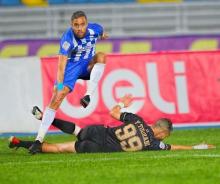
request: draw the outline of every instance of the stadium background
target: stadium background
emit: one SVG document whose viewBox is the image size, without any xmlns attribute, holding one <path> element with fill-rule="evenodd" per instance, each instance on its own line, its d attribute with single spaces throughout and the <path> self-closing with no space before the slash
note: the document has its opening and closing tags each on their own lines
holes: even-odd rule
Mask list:
<svg viewBox="0 0 220 184">
<path fill-rule="evenodd" d="M 1 139 L 0 150 L 1 162 L 0 183 L 29 183 L 34 180 L 40 183 L 54 183 L 48 178 L 56 178 L 58 183 L 69 183 L 66 177 L 74 176 L 74 180 L 78 183 L 90 183 L 85 179 L 90 178 L 91 183 L 144 183 L 145 179 L 140 181 L 139 172 L 147 173 L 154 178 L 150 183 L 175 183 L 178 179 L 178 183 L 219 183 L 219 148 L 214 152 L 203 152 L 194 154 L 190 152 L 170 153 L 160 153 L 157 158 L 154 152 L 147 155 L 148 159 L 140 153 L 132 155 L 127 154 L 99 155 L 71 157 L 65 154 L 60 156 L 43 155 L 35 158 L 25 158 L 26 152 L 22 152 L 18 155 L 8 151 L 5 140 L 11 135 L 35 135 L 40 123 L 31 116 L 30 111 L 33 105 L 38 105 L 43 109 L 51 93 L 52 78 L 44 78 L 49 74 L 55 75 L 56 67 L 56 56 L 59 46 L 59 39 L 63 31 L 68 27 L 70 17 L 73 11 L 81 9 L 87 13 L 89 21 L 101 23 L 109 34 L 111 39 L 104 41 L 100 41 L 97 46 L 97 50 L 109 53 L 109 66 L 99 89 L 97 99 L 101 99 L 97 106 L 102 107 L 104 113 L 97 108 L 91 117 L 82 113 L 88 113 L 77 106 L 79 92 L 85 91 L 86 83 L 80 80 L 75 91 L 67 100 L 72 104 L 70 108 L 64 107 L 58 113 L 58 117 L 81 122 L 97 120 L 99 124 L 104 121 L 96 118 L 100 113 L 105 118 L 112 103 L 127 91 L 140 96 L 150 102 L 144 105 L 150 105 L 150 122 L 161 116 L 167 116 L 175 119 L 180 124 L 175 124 L 176 128 L 188 128 L 184 131 L 174 132 L 174 138 L 169 140 L 174 143 L 185 144 L 190 144 L 208 141 L 219 146 L 219 113 L 220 105 L 219 74 L 220 20 L 220 2 L 216 0 L 119 0 L 115 1 L 102 0 L 0 0 L 0 82 L 1 86 L 0 99 L 0 133 Z M 146 77 L 148 69 L 145 64 L 153 61 L 158 65 L 159 79 L 166 82 L 159 82 L 165 92 L 152 97 L 149 91 L 149 85 Z M 119 77 L 122 81 L 116 81 L 109 95 L 113 102 L 105 101 L 108 96 L 103 98 L 103 87 L 110 71 L 116 71 L 117 68 L 130 70 L 128 80 Z M 175 79 L 186 80 L 192 82 L 189 96 L 196 98 L 196 107 L 192 109 L 192 102 L 190 97 L 190 104 L 185 104 L 184 92 L 178 95 Z M 160 173 L 160 167 L 164 168 L 163 162 L 166 157 L 167 168 L 162 175 L 167 180 L 161 181 L 156 173 Z M 65 141 L 71 138 L 62 137 L 47 137 L 52 141 Z M 128 173 L 114 162 L 119 162 L 121 166 L 128 165 L 130 172 Z M 143 108 L 134 107 L 133 111 L 144 115 Z M 139 62 L 132 67 L 133 60 L 128 59 L 140 56 Z M 136 89 L 143 85 L 147 92 L 143 93 Z M 148 162 L 154 166 L 151 170 L 149 165 L 143 166 L 141 162 Z M 176 113 L 166 113 L 172 105 Z M 94 180 L 85 173 L 93 171 Z M 24 172 L 33 171 L 36 175 L 31 174 L 30 178 Z M 190 107 L 191 113 L 178 113 L 187 111 L 186 107 Z M 24 171 L 20 174 L 14 169 L 17 167 Z M 71 112 L 76 114 L 82 117 L 71 117 Z M 180 91 L 185 91 L 184 85 L 179 86 Z M 42 168 L 46 168 L 47 176 L 42 172 Z M 159 108 L 154 104 L 164 102 Z M 60 168 L 59 162 L 63 164 L 67 168 Z M 141 59 L 154 57 L 151 61 Z M 12 169 L 12 173 L 3 171 L 7 169 Z M 76 167 L 73 173 L 69 166 Z M 102 174 L 108 169 L 109 175 Z M 56 170 L 62 181 L 55 175 Z M 75 179 L 77 173 L 82 178 Z M 93 167 L 92 159 L 95 159 L 93 164 L 100 168 Z M 112 126 L 116 123 L 108 120 Z M 181 54 L 181 61 L 176 59 Z M 171 170 L 175 177 L 172 180 Z M 194 52 L 196 57 L 190 57 Z M 207 129 L 197 129 L 205 126 Z M 82 174 L 77 172 L 82 168 Z M 146 67 L 144 73 L 141 68 Z M 45 177 L 39 179 L 40 174 Z M 84 168 L 85 163 L 90 165 Z M 23 180 L 26 176 L 29 180 Z M 103 178 L 99 182 L 98 177 Z M 63 169 L 63 173 L 58 172 Z M 172 167 L 168 167 L 169 163 Z"/>
</svg>

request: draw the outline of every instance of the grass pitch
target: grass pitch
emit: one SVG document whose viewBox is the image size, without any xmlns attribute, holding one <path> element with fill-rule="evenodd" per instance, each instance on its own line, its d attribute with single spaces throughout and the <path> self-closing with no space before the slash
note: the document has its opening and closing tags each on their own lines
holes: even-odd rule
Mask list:
<svg viewBox="0 0 220 184">
<path fill-rule="evenodd" d="M 16 151 L 7 148 L 7 138 L 0 138 L 0 184 L 7 184 L 11 183 L 16 184 L 33 184 L 37 183 L 42 184 L 98 184 L 164 184 L 220 184 L 220 128 L 215 129 L 202 129 L 180 130 L 174 130 L 173 135 L 164 142 L 172 144 L 178 144 L 191 145 L 203 142 L 215 144 L 218 149 L 210 150 L 171 151 L 155 151 L 128 153 L 111 153 L 89 154 L 39 154 L 32 156 L 28 154 L 26 150 L 20 149 Z M 66 135 L 49 135 L 46 140 L 49 142 L 58 142 L 71 141 L 74 137 Z M 27 137 L 23 138 L 33 140 L 33 137 Z"/>
</svg>

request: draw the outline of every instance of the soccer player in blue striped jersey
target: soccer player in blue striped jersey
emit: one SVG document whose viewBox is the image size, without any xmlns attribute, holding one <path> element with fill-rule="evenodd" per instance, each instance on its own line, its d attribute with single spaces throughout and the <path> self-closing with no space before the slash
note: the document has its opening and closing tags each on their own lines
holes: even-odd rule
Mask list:
<svg viewBox="0 0 220 184">
<path fill-rule="evenodd" d="M 58 66 L 57 77 L 55 84 L 55 87 L 51 101 L 48 105 L 44 112 L 41 125 L 39 129 L 38 134 L 34 143 L 30 148 L 30 153 L 34 154 L 39 151 L 39 143 L 42 143 L 45 136 L 50 126 L 54 120 L 56 112 L 63 100 L 74 88 L 75 82 L 79 79 L 89 80 L 87 91 L 85 96 L 80 100 L 80 104 L 85 108 L 89 103 L 92 96 L 104 71 L 106 59 L 105 58 L 105 54 L 101 52 L 96 53 L 95 50 L 96 43 L 98 39 L 106 39 L 108 36 L 104 31 L 102 26 L 98 24 L 94 23 L 88 23 L 86 15 L 83 11 L 74 12 L 71 18 L 71 27 L 66 30 L 63 35 L 60 42 L 60 46 Z"/>
</svg>

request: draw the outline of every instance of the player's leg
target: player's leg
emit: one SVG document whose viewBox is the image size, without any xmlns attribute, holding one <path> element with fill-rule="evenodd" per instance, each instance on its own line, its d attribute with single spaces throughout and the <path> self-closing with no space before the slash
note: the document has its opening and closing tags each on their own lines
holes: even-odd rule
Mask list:
<svg viewBox="0 0 220 184">
<path fill-rule="evenodd" d="M 29 149 L 30 147 L 34 142 L 35 141 L 25 141 L 21 140 L 14 136 L 11 136 L 9 139 L 9 146 L 8 144 L 9 148 L 15 148 L 17 149 L 21 147 L 24 148 Z"/>
<path fill-rule="evenodd" d="M 63 83 L 64 87 L 62 90 L 57 90 L 57 88 L 55 87 L 51 101 L 48 106 L 45 110 L 43 114 L 41 126 L 40 126 L 36 140 L 43 142 L 43 140 L 47 131 L 54 120 L 56 112 L 56 111 L 59 107 L 61 104 L 63 100 L 67 95 L 67 94 L 73 90 L 75 83 L 79 76 L 81 71 L 81 66 L 76 64 L 72 62 L 68 62 L 66 67 L 65 70 Z"/>
<path fill-rule="evenodd" d="M 80 127 L 75 124 L 71 122 L 59 119 L 56 119 L 56 117 L 52 123 L 52 125 L 59 129 L 65 133 L 73 135 L 76 135 L 77 136 L 81 129 Z M 43 113 L 40 109 L 39 107 L 35 106 L 34 106 L 32 110 L 32 114 L 34 115 L 36 119 L 41 120 L 43 115 Z"/>
<path fill-rule="evenodd" d="M 53 120 L 52 125 L 59 129 L 63 132 L 69 134 L 77 136 L 81 129 L 80 127 L 75 124 L 71 122 L 59 119 L 54 119 L 54 122 Z"/>
<path fill-rule="evenodd" d="M 80 127 L 75 124 L 74 123 L 59 119 L 54 119 L 53 123 L 51 124 L 54 126 L 59 129 L 65 133 L 70 134 L 77 136 L 81 129 Z"/>
<path fill-rule="evenodd" d="M 60 90 L 58 90 L 55 86 L 52 99 L 48 106 L 45 110 L 43 114 L 42 121 L 41 125 L 38 132 L 35 143 L 30 147 L 30 153 L 35 154 L 39 151 L 40 151 L 39 144 L 40 143 L 42 143 L 47 131 L 54 120 L 56 112 L 66 95 L 73 90 L 75 83 L 79 76 L 81 71 L 81 66 L 79 65 L 77 65 L 73 62 L 68 62 L 66 68 L 65 67 L 64 78 L 63 82 L 64 88 Z"/>
<path fill-rule="evenodd" d="M 46 143 L 39 144 L 40 150 L 39 152 L 52 153 L 69 153 L 67 152 L 75 153 L 75 141 L 71 142 L 63 143 L 52 144 Z M 19 139 L 14 136 L 11 136 L 9 140 L 9 148 L 15 148 L 17 149 L 21 147 L 27 149 L 29 149 L 33 143 L 33 141 L 26 141 Z"/>
<path fill-rule="evenodd" d="M 87 107 L 90 101 L 90 97 L 92 96 L 94 92 L 97 87 L 98 83 L 100 80 L 104 72 L 106 60 L 106 55 L 104 53 L 100 52 L 98 52 L 93 58 L 93 59 L 90 63 L 88 67 L 88 69 L 90 73 L 90 79 L 88 85 L 87 91 L 86 94 L 80 101 L 81 104 L 84 108 Z"/>
<path fill-rule="evenodd" d="M 90 140 L 85 140 L 83 141 L 76 141 L 75 146 L 75 151 L 78 153 L 93 153 L 102 152 L 102 146 Z"/>
<path fill-rule="evenodd" d="M 42 146 L 42 152 L 47 153 L 76 153 L 75 146 L 75 141 L 71 141 L 73 142 L 59 143 L 55 144 L 43 143 Z"/>
<path fill-rule="evenodd" d="M 57 91 L 57 89 L 54 89 L 54 93 L 53 94 L 52 99 L 48 106 L 45 110 L 42 117 L 42 122 L 38 131 L 38 136 L 37 134 L 36 140 L 43 142 L 43 140 L 50 126 L 54 120 L 56 112 L 56 111 L 59 107 L 61 103 L 66 96 L 69 92 L 70 90 L 69 88 L 65 86 L 62 91 Z"/>
</svg>

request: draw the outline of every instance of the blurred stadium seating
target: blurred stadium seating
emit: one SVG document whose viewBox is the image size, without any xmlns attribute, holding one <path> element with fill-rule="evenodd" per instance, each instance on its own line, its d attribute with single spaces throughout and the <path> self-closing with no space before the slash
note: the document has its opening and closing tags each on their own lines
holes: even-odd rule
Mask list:
<svg viewBox="0 0 220 184">
<path fill-rule="evenodd" d="M 208 2 L 218 2 L 218 0 L 209 0 L 211 1 L 203 0 L 0 0 L 0 6 L 23 6 L 21 5 L 30 6 L 39 6 L 52 5 L 56 5 L 75 4 L 79 4 L 104 3 L 128 3 L 132 2 L 137 3 L 172 3 L 191 2 L 203 2 L 201 1 Z"/>
<path fill-rule="evenodd" d="M 82 4 L 87 3 L 85 4 L 92 3 L 127 3 L 131 2 L 144 3 L 171 3 L 190 2 L 197 2 L 206 1 L 204 0 L 0 0 L 0 6 L 23 6 L 21 5 L 30 6 L 40 6 L 51 5 L 55 5 L 74 4 Z M 210 0 L 213 1 L 219 1 L 217 0 Z"/>
<path fill-rule="evenodd" d="M 111 3 L 107 5 L 102 3 L 97 4 L 95 3 L 84 5 L 85 4 L 63 5 L 31 8 L 23 6 L 6 8 L 0 7 L 0 40 L 9 39 L 49 38 L 56 38 L 60 37 L 62 33 L 69 25 L 70 17 L 72 12 L 80 9 L 84 10 L 87 14 L 90 22 L 98 22 L 104 26 L 107 32 L 113 37 L 154 36 L 180 35 L 195 34 L 216 34 L 220 33 L 220 2 L 209 1 L 211 2 L 196 1 L 198 2 L 178 3 L 154 3 L 150 4 L 132 3 L 133 2 L 120 4 Z M 48 0 L 52 3 L 61 3 L 61 0 Z M 77 2 L 77 0 L 68 0 L 68 2 Z M 45 4 L 45 0 L 40 0 L 41 2 Z M 6 0 L 1 0 L 1 3 L 6 2 Z M 16 0 L 11 0 L 10 3 L 14 1 L 19 2 Z M 83 2 L 87 0 L 79 0 Z M 26 1 L 30 3 L 32 1 Z"/>
<path fill-rule="evenodd" d="M 0 5 L 3 6 L 16 6 L 21 5 L 21 4 L 20 0 L 0 0 Z"/>
<path fill-rule="evenodd" d="M 137 0 L 138 3 L 176 3 L 183 2 L 183 0 Z"/>
</svg>

